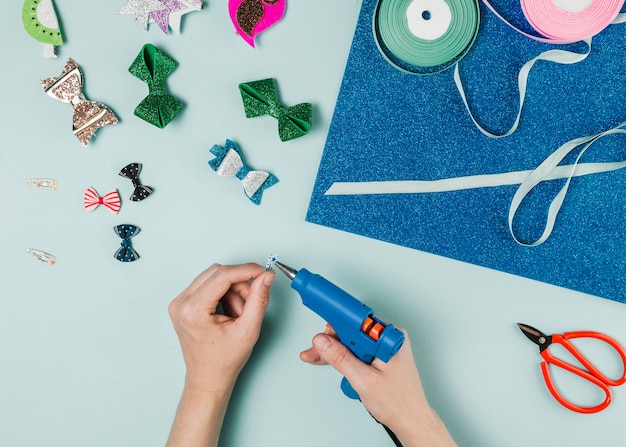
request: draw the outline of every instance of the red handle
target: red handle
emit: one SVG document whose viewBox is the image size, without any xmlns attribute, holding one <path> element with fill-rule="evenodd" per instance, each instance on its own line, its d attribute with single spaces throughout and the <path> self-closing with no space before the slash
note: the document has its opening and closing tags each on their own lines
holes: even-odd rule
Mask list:
<svg viewBox="0 0 626 447">
<path fill-rule="evenodd" d="M 575 368 L 559 359 L 555 358 L 550 363 L 572 372 L 593 383 L 603 390 L 605 394 L 605 398 L 603 402 L 596 406 L 590 407 L 582 407 L 572 403 L 560 394 L 554 384 L 550 375 L 547 361 L 541 363 L 542 372 L 546 384 L 550 392 L 558 402 L 570 410 L 586 414 L 598 412 L 606 408 L 611 402 L 611 395 L 610 390 L 606 384 L 596 377 L 578 368 Z"/>
<path fill-rule="evenodd" d="M 611 395 L 609 386 L 617 386 L 626 382 L 626 352 L 622 346 L 616 341 L 610 337 L 602 333 L 586 331 L 552 335 L 552 343 L 560 344 L 572 354 L 587 370 L 584 370 L 568 363 L 554 356 L 546 349 L 541 354 L 545 361 L 541 365 L 543 376 L 549 390 L 555 399 L 564 406 L 571 410 L 582 413 L 593 413 L 598 412 L 606 408 L 611 403 Z M 577 375 L 602 389 L 605 394 L 605 398 L 603 402 L 598 405 L 590 407 L 581 407 L 570 402 L 561 395 L 555 386 L 549 371 L 549 364 L 559 367 Z M 624 366 L 624 370 L 621 377 L 616 380 L 607 377 L 590 362 L 569 340 L 577 338 L 594 338 L 606 342 L 616 350 L 620 357 Z"/>
<path fill-rule="evenodd" d="M 614 339 L 602 333 L 587 331 L 574 332 L 564 333 L 560 336 L 557 334 L 553 335 L 553 343 L 560 343 L 582 363 L 593 375 L 597 377 L 609 386 L 619 386 L 626 382 L 626 352 L 622 346 Z M 610 345 L 620 356 L 623 367 L 622 374 L 620 378 L 614 380 L 606 376 L 587 360 L 573 344 L 568 341 L 568 340 L 578 338 L 594 338 L 602 341 Z"/>
</svg>

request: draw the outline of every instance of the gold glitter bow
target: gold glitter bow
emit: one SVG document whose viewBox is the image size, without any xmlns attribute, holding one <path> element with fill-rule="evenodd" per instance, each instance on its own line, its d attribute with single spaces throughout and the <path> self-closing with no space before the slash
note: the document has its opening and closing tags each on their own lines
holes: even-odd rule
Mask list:
<svg viewBox="0 0 626 447">
<path fill-rule="evenodd" d="M 40 82 L 46 93 L 50 96 L 62 102 L 68 103 L 73 106 L 73 132 L 84 147 L 86 146 L 97 129 L 104 126 L 116 124 L 118 120 L 117 116 L 104 104 L 86 99 L 82 92 L 83 86 L 83 75 L 79 66 L 71 57 L 67 62 L 61 74 L 58 78 L 50 78 L 42 79 Z"/>
</svg>

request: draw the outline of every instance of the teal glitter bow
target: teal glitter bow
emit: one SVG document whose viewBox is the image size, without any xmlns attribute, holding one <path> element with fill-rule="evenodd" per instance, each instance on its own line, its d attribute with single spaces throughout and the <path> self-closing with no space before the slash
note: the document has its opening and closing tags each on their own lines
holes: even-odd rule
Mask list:
<svg viewBox="0 0 626 447">
<path fill-rule="evenodd" d="M 275 79 L 270 78 L 262 80 L 239 84 L 239 88 L 243 101 L 245 112 L 247 118 L 269 115 L 278 120 L 278 130 L 280 141 L 286 141 L 300 137 L 308 133 L 311 129 L 312 115 L 312 105 L 309 103 L 303 103 L 290 107 L 286 107 L 279 103 L 278 100 Z"/>
<path fill-rule="evenodd" d="M 148 84 L 149 94 L 136 108 L 134 114 L 140 118 L 160 128 L 164 128 L 180 111 L 183 107 L 183 102 L 170 94 L 165 90 L 164 81 L 177 67 L 178 63 L 151 44 L 145 44 L 138 56 L 129 68 L 130 73 Z"/>
<path fill-rule="evenodd" d="M 278 179 L 273 174 L 263 171 L 253 170 L 244 164 L 239 146 L 227 138 L 224 146 L 214 145 L 210 151 L 215 157 L 208 162 L 212 169 L 222 176 L 234 176 L 241 180 L 245 194 L 256 205 L 260 204 L 262 196 L 264 190 L 278 183 Z"/>
</svg>

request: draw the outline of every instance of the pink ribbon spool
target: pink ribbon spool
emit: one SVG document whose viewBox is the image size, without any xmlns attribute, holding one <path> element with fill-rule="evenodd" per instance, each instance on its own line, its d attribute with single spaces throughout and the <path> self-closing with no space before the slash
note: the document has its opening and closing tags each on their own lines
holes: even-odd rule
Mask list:
<svg viewBox="0 0 626 447">
<path fill-rule="evenodd" d="M 520 0 L 521 7 L 528 22 L 537 32 L 544 36 L 552 39 L 578 41 L 594 36 L 606 28 L 616 17 L 624 4 L 624 0 L 592 0 L 586 8 L 576 12 L 562 9 L 552 0 Z"/>
</svg>

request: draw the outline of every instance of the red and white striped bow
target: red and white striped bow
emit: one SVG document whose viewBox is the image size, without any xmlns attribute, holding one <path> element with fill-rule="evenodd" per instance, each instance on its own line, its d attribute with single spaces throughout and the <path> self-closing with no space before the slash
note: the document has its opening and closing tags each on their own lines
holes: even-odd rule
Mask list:
<svg viewBox="0 0 626 447">
<path fill-rule="evenodd" d="M 87 211 L 92 211 L 100 205 L 104 206 L 112 212 L 116 214 L 119 212 L 121 205 L 121 201 L 117 190 L 113 190 L 109 192 L 102 197 L 101 198 L 93 187 L 89 187 L 84 195 L 84 206 Z"/>
</svg>

